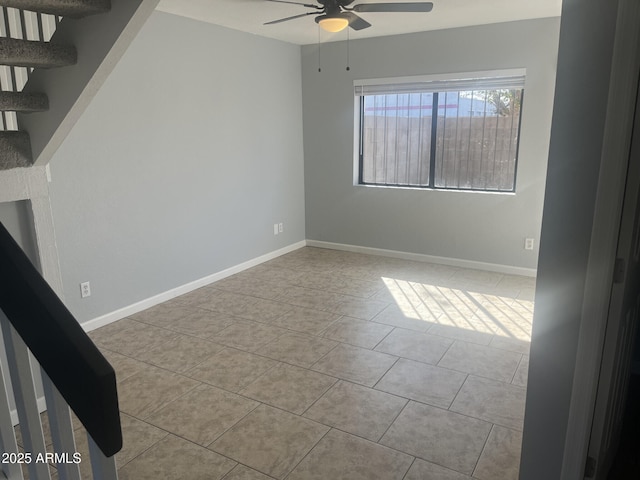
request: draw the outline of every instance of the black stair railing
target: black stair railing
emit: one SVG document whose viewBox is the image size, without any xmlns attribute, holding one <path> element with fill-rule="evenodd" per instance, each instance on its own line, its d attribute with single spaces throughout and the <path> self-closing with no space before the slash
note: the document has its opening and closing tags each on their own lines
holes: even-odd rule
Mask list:
<svg viewBox="0 0 640 480">
<path fill-rule="evenodd" d="M 114 370 L 63 303 L 36 269 L 3 225 L 0 222 L 0 308 L 64 399 L 82 423 L 93 440 L 106 457 L 110 457 L 122 448 L 122 437 L 115 374 Z"/>
</svg>

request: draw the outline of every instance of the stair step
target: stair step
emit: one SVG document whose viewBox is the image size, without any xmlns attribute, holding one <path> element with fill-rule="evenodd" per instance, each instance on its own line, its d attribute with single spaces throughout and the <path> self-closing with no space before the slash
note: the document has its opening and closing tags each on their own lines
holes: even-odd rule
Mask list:
<svg viewBox="0 0 640 480">
<path fill-rule="evenodd" d="M 5 92 L 0 92 L 0 111 L 13 111 L 26 113 L 46 111 L 49 107 L 48 98 L 46 94 L 42 93 Z"/>
<path fill-rule="evenodd" d="M 77 62 L 77 53 L 74 46 L 55 44 L 51 43 L 7 38 L 0 38 L 0 64 L 27 67 L 33 67 L 48 68 L 72 65 Z"/>
<path fill-rule="evenodd" d="M 0 170 L 5 170 L 15 168 L 32 166 L 32 156 L 30 139 L 28 133 L 21 131 L 0 131 Z"/>
<path fill-rule="evenodd" d="M 96 14 L 104 13 L 110 10 L 111 6 L 110 0 L 0 0 L 0 6 L 10 7 L 48 14 L 78 18 Z"/>
</svg>

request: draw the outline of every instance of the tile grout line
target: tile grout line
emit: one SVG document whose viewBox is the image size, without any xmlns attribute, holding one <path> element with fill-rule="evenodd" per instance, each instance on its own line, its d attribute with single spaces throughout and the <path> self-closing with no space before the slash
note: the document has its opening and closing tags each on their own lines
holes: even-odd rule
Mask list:
<svg viewBox="0 0 640 480">
<path fill-rule="evenodd" d="M 388 338 L 398 327 L 393 326 L 391 330 L 370 350 L 375 351 L 379 351 L 375 349 Z"/>
<path fill-rule="evenodd" d="M 475 474 L 479 462 L 487 447 L 488 441 L 496 426 L 496 424 L 492 424 L 492 426 L 483 445 L 483 447 L 478 457 L 472 470 L 471 477 Z M 483 479 L 479 479 L 477 480 L 481 480 Z"/>
<path fill-rule="evenodd" d="M 386 446 L 387 448 L 391 448 L 397 451 L 401 451 L 391 447 L 380 443 L 389 430 L 393 425 L 396 421 L 402 414 L 408 406 L 412 400 L 411 399 L 407 399 L 406 403 L 398 413 L 393 419 L 390 423 L 389 425 L 375 443 Z M 407 453 L 408 455 L 407 451 L 402 453 Z"/>
<path fill-rule="evenodd" d="M 334 427 L 329 427 L 328 429 L 322 436 L 307 452 L 291 469 L 283 478 L 282 480 L 286 480 L 295 470 L 307 457 L 318 445 L 331 431 Z"/>
<path fill-rule="evenodd" d="M 453 398 L 449 404 L 448 408 L 447 406 L 447 411 L 451 411 L 454 413 L 458 413 L 459 412 L 454 412 L 451 410 L 450 410 L 456 399 L 460 393 L 460 392 L 469 378 L 470 374 L 467 374 L 464 380 L 461 384 Z"/>
<path fill-rule="evenodd" d="M 325 257 L 317 253 L 304 255 L 296 251 L 297 255 L 292 255 L 288 257 L 294 261 L 288 263 L 290 267 L 281 267 L 277 265 L 270 265 L 269 268 L 273 268 L 292 271 L 290 272 L 301 272 L 300 275 L 305 275 L 305 269 L 312 273 L 314 267 L 317 263 L 330 262 L 325 264 L 332 266 L 333 267 L 327 270 L 322 270 L 321 275 L 325 275 L 329 277 L 332 275 L 340 275 L 344 279 L 344 274 L 339 272 L 345 271 L 349 271 L 349 268 L 359 268 L 358 262 L 341 270 L 342 265 L 337 256 L 329 256 Z M 323 398 L 337 385 L 341 382 L 351 383 L 376 392 L 383 392 L 375 388 L 384 377 L 399 362 L 400 358 L 406 358 L 403 356 L 399 356 L 393 355 L 396 357 L 394 361 L 378 379 L 373 385 L 363 385 L 357 382 L 343 379 L 330 374 L 328 376 L 335 379 L 334 383 L 329 387 L 317 398 L 301 413 L 297 414 L 276 406 L 271 407 L 270 405 L 245 396 L 238 392 L 230 391 L 213 384 L 212 387 L 222 390 L 241 397 L 256 401 L 258 405 L 248 412 L 240 419 L 212 441 L 212 445 L 218 439 L 250 414 L 261 405 L 265 405 L 288 413 L 303 418 L 308 418 L 304 416 L 319 400 Z M 312 363 L 301 367 L 300 365 L 294 364 L 287 361 L 282 361 L 277 359 L 271 358 L 266 355 L 259 353 L 254 349 L 249 350 L 244 348 L 231 347 L 227 345 L 221 345 L 223 347 L 221 351 L 229 348 L 243 352 L 250 355 L 256 355 L 270 360 L 276 362 L 258 377 L 249 384 L 244 386 L 240 391 L 242 391 L 271 371 L 279 365 L 290 365 L 294 367 L 299 368 L 312 372 L 317 372 L 312 368 L 319 362 L 341 345 L 353 345 L 348 342 L 340 340 L 331 340 L 337 342 L 330 349 Z M 502 382 L 499 380 L 488 377 L 484 377 L 480 375 L 474 375 L 467 372 L 461 372 L 467 375 L 447 408 L 441 410 L 450 412 L 486 423 L 488 423 L 492 425 L 490 432 L 484 444 L 480 455 L 476 461 L 476 465 L 472 471 L 475 471 L 478 462 L 485 450 L 489 436 L 495 427 L 495 423 L 476 418 L 472 416 L 463 414 L 456 412 L 452 412 L 449 410 L 455 401 L 463 387 L 471 376 L 476 376 L 479 378 L 483 378 L 513 386 L 512 382 L 515 377 L 517 370 L 523 362 L 524 356 L 521 352 L 515 352 L 520 354 L 517 366 L 509 382 Z M 128 354 L 123 354 L 119 352 L 113 352 L 145 365 L 160 369 L 182 377 L 189 378 L 196 380 L 199 384 L 177 398 L 179 399 L 188 394 L 200 385 L 210 385 L 212 384 L 195 379 L 187 374 L 218 353 L 210 355 L 203 360 L 184 372 L 176 372 L 173 370 L 141 360 Z M 413 457 L 413 459 L 403 477 L 406 477 L 411 467 L 415 464 L 416 458 L 421 458 L 400 451 L 379 443 L 393 425 L 411 402 L 418 404 L 428 405 L 434 408 L 442 408 L 430 404 L 403 397 L 396 394 L 390 393 L 396 397 L 406 400 L 402 408 L 393 419 L 382 435 L 375 441 L 373 443 Z M 278 297 L 278 299 L 270 298 L 264 298 L 251 293 L 247 294 L 239 291 L 232 291 L 231 293 L 238 295 L 242 295 L 256 299 L 253 304 L 257 303 L 261 299 L 289 306 L 292 308 L 288 312 L 292 311 L 296 307 L 322 312 L 335 313 L 335 305 L 332 305 L 333 310 L 320 309 L 316 306 L 306 306 L 293 304 L 283 301 L 283 297 Z M 358 345 L 354 345 L 354 348 L 361 348 L 364 350 L 381 353 L 376 350 L 375 349 L 397 329 L 401 327 L 374 320 L 381 315 L 381 313 L 394 303 L 383 300 L 376 299 L 375 300 L 385 304 L 384 308 L 373 315 L 372 319 L 360 319 L 363 321 L 372 321 L 391 327 L 391 330 L 371 348 L 361 347 Z M 285 327 L 286 332 L 281 333 L 275 338 L 265 343 L 261 348 L 278 341 L 283 335 L 294 334 L 307 336 L 311 338 L 324 339 L 323 334 L 337 321 L 345 317 L 345 315 L 341 315 L 329 325 L 319 332 L 310 333 L 307 331 L 302 331 L 290 329 Z M 378 294 L 382 291 L 384 291 L 384 287 L 378 289 L 365 298 L 357 295 L 346 294 L 335 290 L 331 286 L 323 288 L 321 287 L 314 289 L 309 289 L 306 287 L 299 287 L 313 292 L 336 293 L 342 296 L 338 298 L 345 300 L 348 297 L 365 301 Z M 344 431 L 337 427 L 333 427 L 329 425 L 324 426 L 329 428 L 326 433 L 320 438 L 298 463 L 286 474 L 287 479 L 291 474 L 318 444 L 332 429 L 350 435 L 360 438 L 370 442 L 371 440 L 349 432 Z M 215 335 L 205 338 L 200 337 L 188 333 L 177 331 L 167 327 L 136 320 L 140 323 L 156 328 L 160 328 L 187 337 L 199 338 L 210 343 L 220 345 L 215 339 Z M 445 368 L 438 365 L 450 350 L 455 342 L 459 340 L 454 338 L 450 345 L 449 345 L 436 364 L 432 366 L 439 368 Z M 241 316 L 238 318 L 244 321 L 255 322 L 258 324 L 267 325 L 271 324 L 272 320 L 262 322 L 253 318 L 247 319 Z M 196 308 L 208 311 L 215 312 L 215 310 L 203 309 L 198 306 L 191 306 L 185 301 L 185 306 L 189 308 Z M 272 286 L 276 287 L 285 283 L 281 281 L 280 283 L 274 282 Z M 172 338 L 161 343 L 165 345 L 174 340 Z M 225 474 L 225 479 L 236 467 L 235 465 L 230 471 Z M 217 291 L 227 292 L 224 288 L 220 289 L 215 289 Z M 354 279 L 364 274 L 354 274 Z M 141 420 L 134 416 L 132 417 L 151 425 L 145 420 Z M 430 329 L 438 323 L 428 322 L 431 323 Z M 168 403 L 162 406 L 157 410 L 162 409 L 171 402 L 167 402 Z M 234 460 L 235 464 L 245 465 L 241 463 Z M 450 273 L 450 277 L 455 276 L 455 272 Z M 285 314 L 280 315 L 275 317 L 276 319 L 281 317 Z M 380 269 L 383 266 L 383 262 L 380 262 Z M 453 306 L 459 312 L 460 308 Z M 323 372 L 319 372 L 326 376 L 327 374 Z M 503 350 L 495 347 L 490 347 L 500 350 Z M 418 361 L 418 363 L 428 363 Z M 512 351 L 508 349 L 504 349 L 507 351 Z M 175 433 L 171 433 L 172 435 L 176 435 Z M 456 371 L 452 369 L 447 370 Z M 365 256 L 364 258 L 369 258 Z M 156 348 L 157 346 L 152 347 Z"/>
<path fill-rule="evenodd" d="M 371 388 L 375 390 L 377 389 L 375 388 L 380 382 L 398 362 L 403 357 L 397 356 L 396 357 L 396 358 L 392 365 L 388 367 L 385 371 L 378 379 L 370 388 Z M 382 352 L 377 352 L 380 353 L 384 353 Z M 388 355 L 390 354 L 385 354 Z M 388 393 L 390 392 L 385 392 Z"/>
<path fill-rule="evenodd" d="M 243 396 L 243 398 L 246 398 L 255 402 L 257 405 L 245 414 L 234 423 L 226 429 L 213 440 L 212 440 L 207 446 L 203 447 L 221 455 L 223 455 L 210 448 L 210 447 L 224 435 L 231 430 L 257 409 L 264 404 L 261 402 L 254 399 L 250 399 Z"/>
<path fill-rule="evenodd" d="M 414 458 L 409 467 L 403 476 L 402 480 L 405 480 L 408 474 L 411 470 L 411 469 L 416 462 L 417 458 L 417 457 L 414 456 Z"/>
<path fill-rule="evenodd" d="M 520 358 L 512 376 L 511 377 L 510 381 L 508 383 L 511 385 L 515 385 L 513 382 L 523 360 L 524 356 L 525 355 L 521 354 Z"/>
<path fill-rule="evenodd" d="M 309 405 L 303 412 L 298 415 L 300 416 L 314 421 L 318 421 L 305 416 L 306 413 L 318 402 L 326 395 L 331 391 L 333 390 L 336 385 L 343 380 L 333 377 L 331 378 L 335 378 L 335 382 L 324 392 Z M 322 422 L 317 422 L 320 423 Z"/>
<path fill-rule="evenodd" d="M 133 457 L 128 461 L 122 464 L 123 465 L 118 465 L 116 457 L 116 464 L 117 470 L 119 470 L 126 465 L 127 465 L 143 455 L 154 447 L 160 442 L 170 435 L 176 435 L 164 429 L 159 429 L 167 433 L 163 437 L 158 440 L 150 445 L 141 452 Z M 156 428 L 160 428 L 136 417 L 132 417 L 139 421 L 145 422 L 148 425 L 150 425 Z"/>
</svg>

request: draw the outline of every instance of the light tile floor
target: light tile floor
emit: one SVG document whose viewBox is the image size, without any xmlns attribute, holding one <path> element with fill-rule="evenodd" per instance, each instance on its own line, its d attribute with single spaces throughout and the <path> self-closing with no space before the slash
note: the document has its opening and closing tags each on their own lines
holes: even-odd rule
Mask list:
<svg viewBox="0 0 640 480">
<path fill-rule="evenodd" d="M 117 371 L 125 447 L 117 456 L 120 480 L 173 479 L 267 480 L 274 479 L 419 480 L 517 480 L 533 305 L 534 279 L 523 277 L 308 247 L 286 255 L 97 330 L 90 334 Z"/>
</svg>

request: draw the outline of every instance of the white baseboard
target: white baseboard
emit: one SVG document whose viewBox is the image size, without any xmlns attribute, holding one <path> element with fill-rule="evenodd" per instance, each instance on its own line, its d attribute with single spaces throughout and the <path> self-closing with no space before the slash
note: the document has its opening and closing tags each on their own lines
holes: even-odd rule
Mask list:
<svg viewBox="0 0 640 480">
<path fill-rule="evenodd" d="M 391 250 L 321 241 L 307 239 L 290 245 L 194 281 L 159 294 L 136 303 L 82 323 L 84 331 L 91 331 L 164 302 L 260 264 L 303 247 L 307 246 L 354 252 L 431 263 L 453 266 L 457 267 L 484 270 L 507 274 L 536 277 L 536 269 L 526 268 L 446 257 L 442 257 Z"/>
<path fill-rule="evenodd" d="M 136 303 L 82 323 L 83 329 L 88 332 L 144 310 L 217 281 L 227 277 L 258 265 L 275 258 L 303 247 L 307 244 L 304 240 L 282 248 L 255 258 L 213 274 L 151 297 Z"/>
<path fill-rule="evenodd" d="M 313 240 L 307 239 L 306 244 L 308 246 L 338 250 L 382 256 L 403 259 L 422 262 L 439 264 L 457 267 L 481 270 L 513 275 L 517 275 L 531 277 L 536 277 L 536 269 L 474 261 L 462 259 L 421 254 L 391 250 L 360 246 Z"/>
<path fill-rule="evenodd" d="M 255 258 L 197 280 L 162 293 L 115 311 L 85 322 L 81 326 L 87 332 L 116 321 L 197 289 L 275 258 L 303 247 L 307 245 L 304 240 Z M 45 397 L 38 397 L 37 403 L 40 414 L 47 410 Z M 10 410 L 11 421 L 15 427 L 19 422 L 17 409 Z"/>
<path fill-rule="evenodd" d="M 316 247 L 404 259 L 423 262 L 440 264 L 458 267 L 485 270 L 501 273 L 536 277 L 536 270 L 532 269 L 452 258 L 442 257 L 391 250 L 312 240 L 305 240 L 290 245 L 194 281 L 109 313 L 83 323 L 82 327 L 87 332 L 111 323 L 202 287 L 306 246 Z M 44 412 L 46 408 L 45 398 L 41 397 L 37 400 L 39 412 Z M 13 425 L 18 425 L 18 417 L 17 412 L 14 408 L 10 413 Z M 634 363 L 634 371 L 640 370 L 640 365 Z"/>
</svg>

